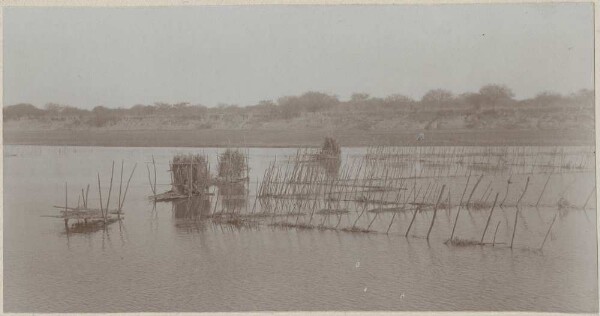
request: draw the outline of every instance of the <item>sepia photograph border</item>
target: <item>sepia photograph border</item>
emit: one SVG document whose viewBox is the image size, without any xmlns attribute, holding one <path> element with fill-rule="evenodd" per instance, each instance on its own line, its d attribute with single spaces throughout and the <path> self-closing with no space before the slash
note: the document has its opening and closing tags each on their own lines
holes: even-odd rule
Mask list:
<svg viewBox="0 0 600 316">
<path fill-rule="evenodd" d="M 422 6 L 437 5 L 472 4 L 546 4 L 569 3 L 592 3 L 594 12 L 594 82 L 595 148 L 599 148 L 600 142 L 598 103 L 598 95 L 596 91 L 600 91 L 600 66 L 598 62 L 600 44 L 597 39 L 600 34 L 598 1 L 588 1 L 566 0 L 559 1 L 551 0 L 531 0 L 527 1 L 509 0 L 496 1 L 442 0 L 379 0 L 370 1 L 358 0 L 266 0 L 251 1 L 231 0 L 90 0 L 0 0 L 0 24 L 4 31 L 4 8 L 9 7 L 94 7 L 98 8 L 115 7 L 122 7 L 133 8 L 137 7 L 204 6 L 234 6 L 289 5 L 307 6 L 320 5 L 418 5 Z M 284 312 L 258 311 L 256 312 L 237 312 L 159 313 L 84 313 L 95 315 L 570 315 L 566 313 L 520 312 L 457 311 L 451 312 L 376 311 L 326 311 L 308 312 L 302 311 Z M 0 101 L 4 107 L 4 62 L 3 55 L 4 49 L 3 30 L 0 34 L 0 80 L 3 84 L 0 88 Z M 0 264 L 2 268 L 0 272 L 3 276 L 4 248 L 3 233 L 0 236 L 0 247 L 2 248 Z M 596 249 L 600 238 L 600 217 L 596 214 Z M 600 183 L 600 178 L 598 171 L 600 160 L 597 153 L 595 157 L 596 165 L 595 177 L 596 183 Z M 4 285 L 0 289 L 0 312 L 4 314 Z M 0 175 L 4 173 L 4 155 L 0 155 L 0 162 L 3 166 L 0 170 Z M 3 186 L 4 180 L 0 184 L 0 192 L 2 192 L 2 201 L 0 208 L 4 205 Z M 3 209 L 0 213 L 0 229 L 3 231 Z M 600 199 L 596 198 L 596 210 L 600 209 Z M 600 270 L 597 256 L 596 265 L 600 276 Z M 27 313 L 25 314 L 45 315 L 45 313 Z M 600 190 L 596 185 L 596 197 Z M 2 146 L 2 153 L 4 153 L 4 146 Z M 573 315 L 587 315 L 578 313 Z M 0 129 L 2 135 L 4 129 Z M 9 316 L 13 313 L 5 313 Z"/>
</svg>

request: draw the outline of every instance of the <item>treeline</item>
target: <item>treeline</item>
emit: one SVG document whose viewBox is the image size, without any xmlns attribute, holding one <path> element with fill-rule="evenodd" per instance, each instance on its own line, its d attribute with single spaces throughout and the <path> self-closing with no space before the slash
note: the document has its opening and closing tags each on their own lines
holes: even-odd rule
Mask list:
<svg viewBox="0 0 600 316">
<path fill-rule="evenodd" d="M 130 108 L 109 108 L 102 106 L 97 106 L 90 110 L 54 103 L 48 103 L 42 109 L 30 104 L 20 104 L 10 105 L 3 108 L 3 121 L 28 119 L 49 120 L 77 120 L 82 124 L 99 127 L 105 126 L 124 118 L 165 117 L 179 117 L 189 119 L 216 120 L 228 115 L 258 118 L 264 121 L 292 119 L 307 114 L 320 112 L 345 111 L 372 113 L 380 111 L 405 112 L 436 111 L 467 111 L 471 113 L 510 109 L 515 112 L 521 109 L 547 109 L 584 108 L 593 109 L 594 93 L 590 90 L 581 90 L 568 96 L 549 92 L 543 92 L 532 98 L 523 100 L 516 100 L 512 91 L 504 85 L 493 84 L 482 87 L 478 92 L 455 95 L 449 91 L 441 89 L 430 90 L 419 101 L 403 95 L 391 95 L 384 98 L 373 97 L 364 93 L 354 93 L 348 101 L 340 101 L 337 96 L 316 92 L 308 92 L 298 96 L 284 96 L 275 101 L 269 100 L 260 102 L 254 105 L 244 106 L 222 104 L 216 107 L 209 107 L 184 103 L 156 103 L 152 105 L 135 105 Z"/>
</svg>

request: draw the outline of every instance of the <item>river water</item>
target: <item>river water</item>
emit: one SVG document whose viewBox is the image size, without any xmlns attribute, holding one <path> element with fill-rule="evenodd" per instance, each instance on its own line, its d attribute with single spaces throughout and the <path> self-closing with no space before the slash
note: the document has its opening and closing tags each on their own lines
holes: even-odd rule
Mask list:
<svg viewBox="0 0 600 316">
<path fill-rule="evenodd" d="M 498 223 L 498 245 L 458 247 L 444 244 L 450 233 L 456 209 L 441 212 L 429 241 L 425 240 L 431 214 L 419 214 L 409 239 L 403 236 L 412 214 L 400 214 L 388 234 L 384 234 L 390 219 L 384 216 L 374 221 L 375 233 L 356 233 L 332 230 L 276 228 L 263 223 L 257 226 L 236 228 L 212 224 L 206 220 L 191 219 L 175 209 L 170 202 L 153 205 L 147 198 L 151 194 L 146 166 L 155 156 L 159 191 L 169 189 L 168 161 L 175 153 L 202 152 L 209 157 L 214 168 L 219 149 L 133 148 L 17 146 L 4 146 L 4 312 L 146 312 L 372 310 L 395 311 L 457 311 L 461 310 L 583 312 L 598 312 L 596 218 L 594 210 L 571 209 L 560 212 L 542 251 L 539 247 L 557 211 L 554 198 L 563 183 L 565 188 L 561 194 L 580 206 L 594 185 L 594 172 L 565 173 L 556 176 L 548 190 L 545 206 L 522 208 L 513 249 L 509 248 L 516 208 L 498 209 L 491 223 Z M 62 219 L 51 217 L 60 213 L 54 206 L 64 206 L 66 181 L 69 205 L 76 205 L 78 193 L 90 183 L 90 205 L 98 205 L 97 171 L 106 194 L 113 159 L 119 171 L 121 160 L 125 165 L 125 178 L 137 162 L 124 207 L 126 219 L 103 230 L 67 233 Z M 296 149 L 251 148 L 249 152 L 251 193 L 272 159 L 294 154 Z M 461 238 L 479 239 L 489 211 L 464 215 L 458 229 Z M 343 149 L 343 156 L 360 155 L 365 148 Z M 535 203 L 538 195 L 527 197 Z M 343 226 L 352 221 L 344 218 Z M 531 187 L 541 186 L 538 180 Z M 113 187 L 113 201 L 117 193 Z"/>
</svg>

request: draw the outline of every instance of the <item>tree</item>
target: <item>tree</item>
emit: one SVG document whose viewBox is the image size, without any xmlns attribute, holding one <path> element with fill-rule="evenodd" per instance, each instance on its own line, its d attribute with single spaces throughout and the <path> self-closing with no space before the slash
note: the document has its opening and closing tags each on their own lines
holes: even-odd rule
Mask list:
<svg viewBox="0 0 600 316">
<path fill-rule="evenodd" d="M 339 101 L 336 96 L 334 96 L 319 92 L 307 92 L 300 96 L 288 96 L 279 98 L 277 102 L 282 111 L 283 117 L 289 119 L 298 116 L 303 112 L 315 112 L 327 109 L 339 103 Z"/>
<path fill-rule="evenodd" d="M 256 105 L 259 107 L 272 108 L 278 106 L 271 100 L 262 100 Z"/>
<path fill-rule="evenodd" d="M 422 98 L 421 101 L 424 105 L 438 106 L 444 104 L 451 103 L 454 99 L 452 92 L 442 89 L 436 89 L 428 91 Z"/>
<path fill-rule="evenodd" d="M 393 103 L 411 103 L 415 101 L 411 98 L 407 96 L 400 94 L 394 94 L 387 96 L 385 99 L 386 102 Z"/>
<path fill-rule="evenodd" d="M 179 110 L 187 108 L 191 105 L 190 104 L 189 102 L 180 102 L 175 104 L 174 103 L 173 107 L 175 110 Z"/>
<path fill-rule="evenodd" d="M 103 106 L 97 106 L 92 109 L 93 116 L 92 121 L 93 125 L 97 127 L 101 127 L 106 125 L 111 122 L 116 121 L 116 118 L 112 110 Z"/>
<path fill-rule="evenodd" d="M 553 105 L 558 103 L 562 101 L 563 98 L 562 95 L 557 93 L 553 92 L 544 91 L 536 95 L 534 99 L 532 100 L 533 104 L 538 105 Z"/>
<path fill-rule="evenodd" d="M 352 93 L 351 100 L 353 102 L 359 102 L 368 100 L 370 97 L 370 95 L 366 93 L 354 93 L 353 95 Z"/>
<path fill-rule="evenodd" d="M 594 91 L 592 90 L 586 89 L 582 89 L 575 93 L 571 94 L 568 99 L 572 100 L 571 101 L 570 103 L 576 106 L 580 106 L 593 108 L 594 106 Z"/>
<path fill-rule="evenodd" d="M 3 108 L 3 114 L 4 120 L 19 119 L 25 117 L 30 118 L 34 118 L 42 116 L 44 114 L 44 110 L 39 109 L 33 105 L 24 103 L 19 103 L 21 104 L 11 105 Z"/>
<path fill-rule="evenodd" d="M 470 106 L 474 109 L 476 110 L 480 109 L 483 102 L 482 96 L 478 93 L 468 92 L 460 94 L 457 98 L 458 103 L 463 105 Z"/>
<path fill-rule="evenodd" d="M 489 104 L 493 106 L 501 103 L 505 103 L 511 101 L 515 94 L 509 88 L 504 85 L 494 84 L 489 84 L 484 86 L 479 90 L 479 94 L 480 94 L 484 102 Z"/>
</svg>

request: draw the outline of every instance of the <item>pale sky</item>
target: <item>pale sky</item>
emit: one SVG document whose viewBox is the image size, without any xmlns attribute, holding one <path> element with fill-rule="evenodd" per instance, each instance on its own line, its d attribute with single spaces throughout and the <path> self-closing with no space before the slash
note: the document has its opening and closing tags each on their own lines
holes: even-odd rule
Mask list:
<svg viewBox="0 0 600 316">
<path fill-rule="evenodd" d="M 477 90 L 487 83 L 507 84 L 519 99 L 533 96 L 542 90 L 567 94 L 583 88 L 593 89 L 593 6 L 589 4 L 390 6 L 214 6 L 146 8 L 4 8 L 4 104 L 29 103 L 41 107 L 49 101 L 91 109 L 95 106 L 122 107 L 159 102 L 184 102 L 214 106 L 220 103 L 247 105 L 287 95 L 298 95 L 307 91 L 321 91 L 347 99 L 353 92 L 362 92 L 381 97 L 397 93 L 418 99 L 430 89 L 443 88 L 458 93 Z"/>
</svg>

